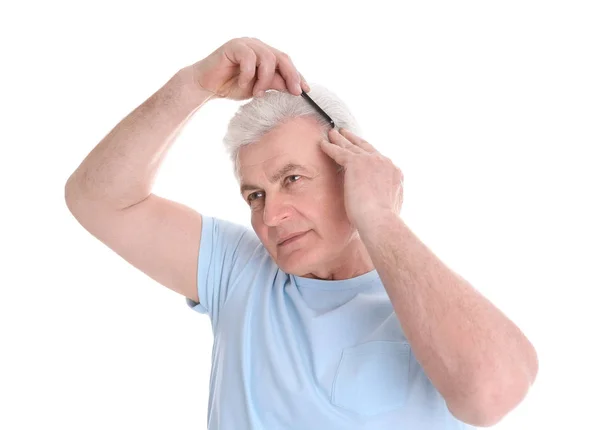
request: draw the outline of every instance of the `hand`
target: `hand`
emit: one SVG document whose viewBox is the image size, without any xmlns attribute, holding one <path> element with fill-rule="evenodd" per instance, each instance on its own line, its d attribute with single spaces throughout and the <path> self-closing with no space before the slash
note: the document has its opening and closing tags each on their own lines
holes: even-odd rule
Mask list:
<svg viewBox="0 0 600 430">
<path fill-rule="evenodd" d="M 259 96 L 262 91 L 273 89 L 297 95 L 301 95 L 301 89 L 306 92 L 310 91 L 310 87 L 295 67 L 288 55 L 270 46 L 255 38 L 244 37 L 230 40 L 205 58 L 190 66 L 193 82 L 202 90 L 212 93 L 216 97 L 238 100 L 243 100 L 255 96 Z"/>
<path fill-rule="evenodd" d="M 332 128 L 329 132 L 329 141 L 324 139 L 320 143 L 322 150 L 344 169 L 344 200 L 347 215 L 351 223 L 359 229 L 389 214 L 399 215 L 403 201 L 403 183 L 404 177 L 402 171 L 388 158 L 379 153 L 376 149 L 365 140 L 342 128 L 339 133 Z"/>
</svg>

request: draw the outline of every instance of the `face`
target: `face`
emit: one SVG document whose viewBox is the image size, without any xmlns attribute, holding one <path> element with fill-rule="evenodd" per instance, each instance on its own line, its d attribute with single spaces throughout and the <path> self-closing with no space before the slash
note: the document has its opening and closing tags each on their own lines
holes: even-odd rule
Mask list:
<svg viewBox="0 0 600 430">
<path fill-rule="evenodd" d="M 313 118 L 298 117 L 276 127 L 255 144 L 245 146 L 240 149 L 239 156 L 242 196 L 250 208 L 253 229 L 279 267 L 287 273 L 308 277 L 332 278 L 333 273 L 358 255 L 355 244 L 360 241 L 357 232 L 348 219 L 344 205 L 343 172 L 338 172 L 338 165 L 319 148 L 319 141 L 323 136 L 322 126 Z M 280 243 L 285 237 L 298 233 L 305 233 L 292 241 Z"/>
</svg>

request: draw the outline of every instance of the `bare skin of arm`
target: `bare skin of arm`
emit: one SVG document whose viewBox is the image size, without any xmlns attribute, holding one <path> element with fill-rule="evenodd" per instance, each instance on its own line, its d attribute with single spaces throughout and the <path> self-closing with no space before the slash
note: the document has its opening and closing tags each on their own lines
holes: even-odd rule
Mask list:
<svg viewBox="0 0 600 430">
<path fill-rule="evenodd" d="M 113 128 L 87 156 L 69 178 L 65 186 L 65 200 L 70 212 L 85 229 L 131 264 L 161 284 L 197 302 L 197 263 L 202 227 L 202 215 L 188 206 L 154 195 L 151 190 L 159 168 L 181 129 L 193 114 L 213 98 L 247 99 L 262 91 L 273 89 L 299 95 L 301 88 L 309 92 L 309 87 L 286 54 L 253 38 L 239 38 L 227 42 L 201 61 L 180 70 L 165 84 Z"/>
</svg>

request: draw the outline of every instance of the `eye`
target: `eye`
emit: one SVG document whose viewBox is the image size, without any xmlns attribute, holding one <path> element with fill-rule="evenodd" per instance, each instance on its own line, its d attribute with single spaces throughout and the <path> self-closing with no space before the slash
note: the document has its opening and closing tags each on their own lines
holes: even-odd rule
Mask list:
<svg viewBox="0 0 600 430">
<path fill-rule="evenodd" d="M 287 177 L 286 176 L 286 181 L 289 178 L 297 177 L 299 178 L 302 176 L 300 175 L 291 175 Z M 297 182 L 297 179 L 296 181 L 292 181 L 292 183 Z"/>
<path fill-rule="evenodd" d="M 260 192 L 255 192 L 250 194 L 249 194 L 247 198 L 248 203 L 252 203 L 252 202 L 257 194 L 263 194 Z"/>
<path fill-rule="evenodd" d="M 255 192 L 250 194 L 249 194 L 247 198 L 247 202 L 250 204 L 256 199 L 260 197 L 257 197 L 263 194 L 262 192 Z M 291 176 L 287 176 L 284 180 L 284 182 L 290 178 L 295 178 L 295 177 L 299 178 L 303 177 L 300 175 L 289 175 Z M 293 180 L 295 181 L 291 181 L 291 183 L 295 183 L 299 180 Z"/>
</svg>

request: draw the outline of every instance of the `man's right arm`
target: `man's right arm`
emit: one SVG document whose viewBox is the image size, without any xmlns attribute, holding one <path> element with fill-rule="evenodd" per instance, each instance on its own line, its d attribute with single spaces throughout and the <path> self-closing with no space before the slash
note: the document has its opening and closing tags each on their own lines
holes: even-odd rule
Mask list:
<svg viewBox="0 0 600 430">
<path fill-rule="evenodd" d="M 81 225 L 93 235 L 131 264 L 161 284 L 197 302 L 197 263 L 202 225 L 201 215 L 192 209 L 176 202 L 152 194 L 151 189 L 160 166 L 182 126 L 213 95 L 193 85 L 190 67 L 179 71 L 162 87 L 120 122 L 90 153 L 70 177 L 65 185 L 65 198 L 68 208 Z"/>
<path fill-rule="evenodd" d="M 163 285 L 198 303 L 198 268 L 202 221 L 201 215 L 190 208 L 151 193 L 153 183 L 160 166 L 180 129 L 196 110 L 213 97 L 243 100 L 259 95 L 264 91 L 272 89 L 300 96 L 302 90 L 310 92 L 310 87 L 295 68 L 288 55 L 255 38 L 244 37 L 230 40 L 203 59 L 179 71 L 161 88 L 119 123 L 91 152 L 71 176 L 65 187 L 65 198 L 69 209 L 82 226 L 130 263 Z"/>
</svg>

